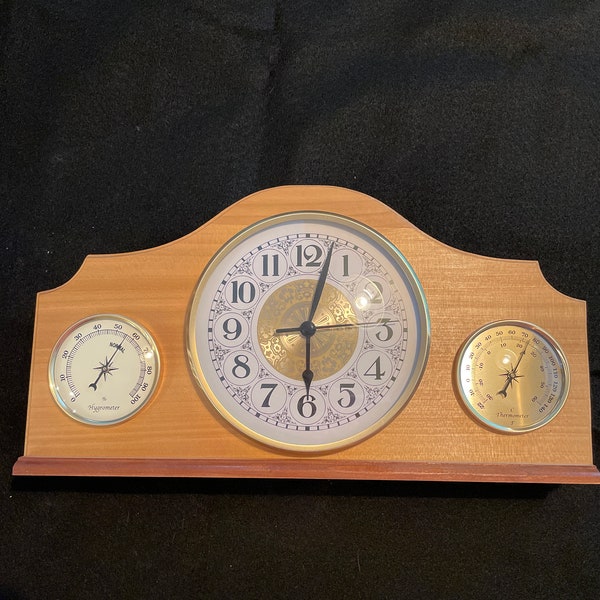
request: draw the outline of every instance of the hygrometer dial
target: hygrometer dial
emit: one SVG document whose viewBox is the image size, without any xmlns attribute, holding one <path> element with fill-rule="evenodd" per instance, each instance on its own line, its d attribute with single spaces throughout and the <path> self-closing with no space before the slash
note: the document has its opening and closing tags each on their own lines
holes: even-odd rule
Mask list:
<svg viewBox="0 0 600 600">
<path fill-rule="evenodd" d="M 108 425 L 118 423 L 132 417 L 150 400 L 159 378 L 160 364 L 157 347 L 150 333 L 138 323 L 119 315 L 100 314 L 91 316 L 71 325 L 58 340 L 52 352 L 49 368 L 50 389 L 59 406 L 65 413 L 81 422 L 94 425 Z"/>
</svg>

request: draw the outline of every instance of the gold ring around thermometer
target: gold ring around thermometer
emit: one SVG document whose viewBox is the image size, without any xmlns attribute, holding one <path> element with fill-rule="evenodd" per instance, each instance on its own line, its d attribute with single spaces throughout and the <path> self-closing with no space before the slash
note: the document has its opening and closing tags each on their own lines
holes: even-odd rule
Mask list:
<svg viewBox="0 0 600 600">
<path fill-rule="evenodd" d="M 460 396 L 467 408 L 476 418 L 489 427 L 508 433 L 519 433 L 534 430 L 546 424 L 556 416 L 566 400 L 570 382 L 569 369 L 565 356 L 557 342 L 547 332 L 532 324 L 519 321 L 500 321 L 487 324 L 472 334 L 461 347 L 456 364 L 455 381 Z"/>
<path fill-rule="evenodd" d="M 71 325 L 58 340 L 52 352 L 49 368 L 49 381 L 51 391 L 60 408 L 73 419 L 92 425 L 110 425 L 126 420 L 138 412 L 151 398 L 159 378 L 160 362 L 157 347 L 150 333 L 138 323 L 119 315 L 109 314 L 99 314 L 91 316 Z"/>
</svg>

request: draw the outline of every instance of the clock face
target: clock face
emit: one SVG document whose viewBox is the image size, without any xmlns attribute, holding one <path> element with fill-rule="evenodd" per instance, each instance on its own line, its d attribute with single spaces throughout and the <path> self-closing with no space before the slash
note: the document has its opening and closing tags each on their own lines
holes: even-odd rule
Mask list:
<svg viewBox="0 0 600 600">
<path fill-rule="evenodd" d="M 219 413 L 242 432 L 266 444 L 291 450 L 320 451 L 352 444 L 386 425 L 411 398 L 425 369 L 429 348 L 429 317 L 424 293 L 410 265 L 395 247 L 375 231 L 351 219 L 328 213 L 302 212 L 275 216 L 250 226 L 227 243 L 210 262 L 201 277 L 193 296 L 188 321 L 188 350 L 191 367 L 200 386 Z"/>
</svg>

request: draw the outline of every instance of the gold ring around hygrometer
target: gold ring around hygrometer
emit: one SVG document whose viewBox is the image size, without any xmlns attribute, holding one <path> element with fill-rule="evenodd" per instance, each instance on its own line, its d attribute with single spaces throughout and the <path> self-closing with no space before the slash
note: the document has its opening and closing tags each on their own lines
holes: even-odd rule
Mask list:
<svg viewBox="0 0 600 600">
<path fill-rule="evenodd" d="M 99 314 L 88 317 L 69 326 L 57 342 L 52 352 L 49 368 L 49 381 L 50 389 L 60 408 L 71 417 L 83 423 L 94 425 L 110 425 L 129 419 L 145 405 L 152 396 L 159 378 L 160 362 L 157 347 L 150 333 L 140 324 L 119 315 L 109 314 Z"/>
</svg>

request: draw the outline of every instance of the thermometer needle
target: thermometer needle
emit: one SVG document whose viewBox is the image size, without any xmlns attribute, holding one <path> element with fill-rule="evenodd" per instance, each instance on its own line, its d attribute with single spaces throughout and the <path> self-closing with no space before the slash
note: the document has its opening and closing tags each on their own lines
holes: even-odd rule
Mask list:
<svg viewBox="0 0 600 600">
<path fill-rule="evenodd" d="M 517 374 L 517 370 L 527 350 L 528 342 L 520 354 L 519 358 L 515 366 L 510 369 L 500 375 L 506 377 L 506 381 L 504 386 L 501 390 L 497 392 L 497 395 L 500 395 L 505 398 L 507 397 L 507 391 L 508 387 L 512 386 L 512 382 L 517 380 L 518 378 L 523 376 Z"/>
</svg>

